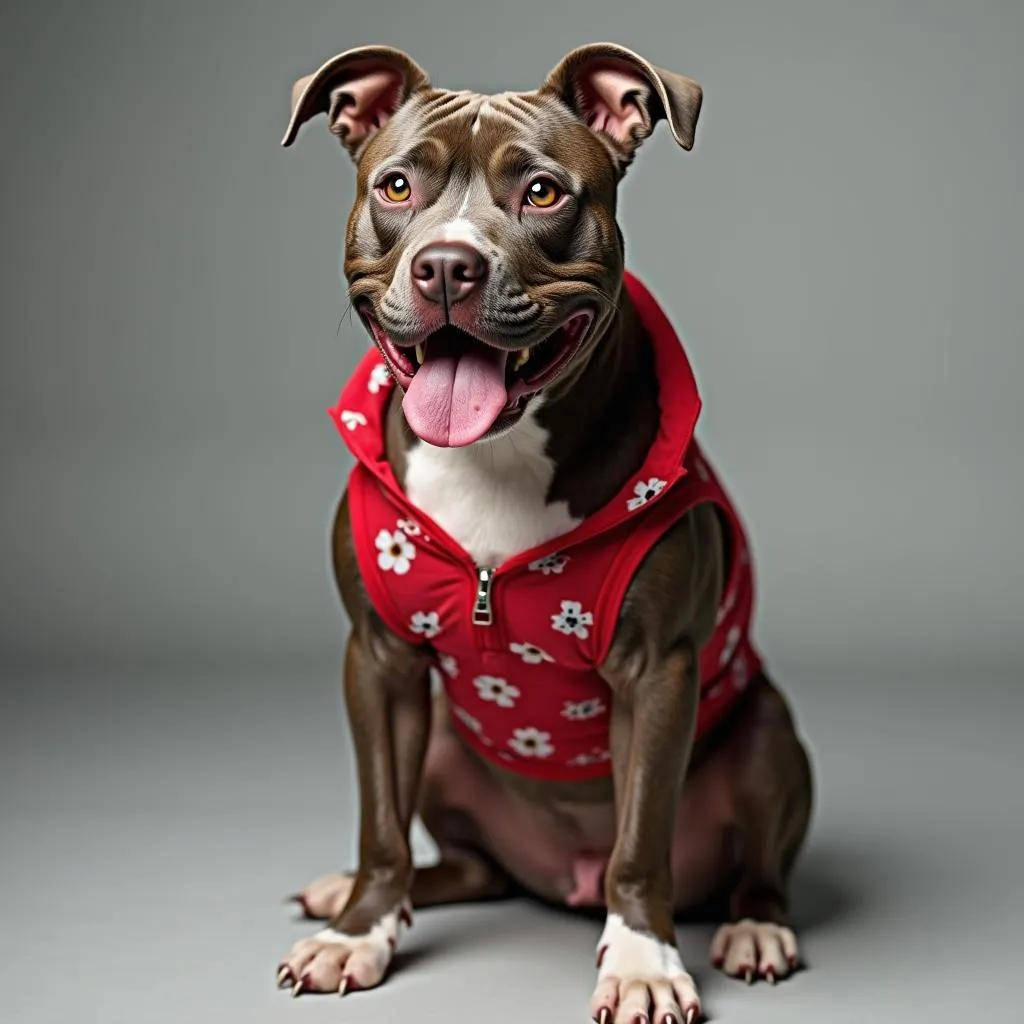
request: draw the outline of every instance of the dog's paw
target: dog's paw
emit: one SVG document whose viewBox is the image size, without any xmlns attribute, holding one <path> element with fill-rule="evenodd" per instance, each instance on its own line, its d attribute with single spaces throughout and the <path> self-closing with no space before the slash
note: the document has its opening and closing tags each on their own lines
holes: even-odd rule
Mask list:
<svg viewBox="0 0 1024 1024">
<path fill-rule="evenodd" d="M 692 1024 L 701 1017 L 701 1005 L 693 979 L 685 969 L 675 944 L 666 944 L 649 935 L 630 929 L 618 915 L 609 914 L 598 948 L 598 982 L 591 1000 L 591 1012 L 594 1020 L 601 1024 Z"/>
<path fill-rule="evenodd" d="M 289 902 L 297 903 L 305 917 L 315 920 L 331 920 L 342 914 L 354 884 L 354 875 L 346 873 L 336 873 L 317 878 L 304 889 L 289 898 Z"/>
<path fill-rule="evenodd" d="M 797 939 L 791 929 L 776 924 L 755 922 L 748 918 L 735 923 L 724 925 L 718 930 L 711 944 L 711 963 L 729 976 L 743 979 L 750 985 L 757 979 L 763 979 L 773 984 L 793 973 L 800 964 Z"/>
<path fill-rule="evenodd" d="M 314 936 L 297 942 L 280 966 L 277 979 L 279 987 L 291 987 L 295 996 L 315 992 L 337 992 L 342 995 L 353 991 L 375 987 L 382 981 L 393 958 L 401 925 L 411 921 L 411 910 L 406 906 L 383 916 L 368 933 L 361 935 L 348 935 L 329 927 Z"/>
</svg>

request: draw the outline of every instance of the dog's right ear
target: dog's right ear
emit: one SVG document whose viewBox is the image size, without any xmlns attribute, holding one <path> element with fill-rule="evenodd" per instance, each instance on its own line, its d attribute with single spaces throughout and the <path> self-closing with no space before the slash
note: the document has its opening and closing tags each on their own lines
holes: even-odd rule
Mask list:
<svg viewBox="0 0 1024 1024">
<path fill-rule="evenodd" d="M 349 50 L 336 56 L 324 64 L 313 74 L 297 80 L 292 89 L 292 114 L 281 145 L 288 147 L 293 143 L 302 124 L 321 113 L 327 114 L 331 133 L 336 135 L 355 160 L 365 144 L 413 94 L 430 86 L 426 73 L 404 52 L 385 46 L 368 46 Z"/>
</svg>

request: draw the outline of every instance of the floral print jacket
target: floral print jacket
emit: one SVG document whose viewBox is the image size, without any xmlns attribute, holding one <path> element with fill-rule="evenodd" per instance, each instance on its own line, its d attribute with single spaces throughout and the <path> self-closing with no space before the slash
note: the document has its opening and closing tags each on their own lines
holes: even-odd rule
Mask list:
<svg viewBox="0 0 1024 1024">
<path fill-rule="evenodd" d="M 402 493 L 385 457 L 385 413 L 393 383 L 375 349 L 366 354 L 330 414 L 356 459 L 348 484 L 353 539 L 364 585 L 377 611 L 392 630 L 412 642 L 428 644 L 434 656 L 434 675 L 446 689 L 454 728 L 480 756 L 509 771 L 542 780 L 572 781 L 608 775 L 610 691 L 597 670 L 608 653 L 625 593 L 641 561 L 667 529 L 700 502 L 712 502 L 720 509 L 729 538 L 730 561 L 715 633 L 699 654 L 702 690 L 697 735 L 714 726 L 762 664 L 750 635 L 755 582 L 745 530 L 730 500 L 693 435 L 701 405 L 694 377 L 679 338 L 652 295 L 629 273 L 624 281 L 652 342 L 661 398 L 659 432 L 641 469 L 607 505 L 562 536 L 496 566 L 480 566 Z"/>
</svg>

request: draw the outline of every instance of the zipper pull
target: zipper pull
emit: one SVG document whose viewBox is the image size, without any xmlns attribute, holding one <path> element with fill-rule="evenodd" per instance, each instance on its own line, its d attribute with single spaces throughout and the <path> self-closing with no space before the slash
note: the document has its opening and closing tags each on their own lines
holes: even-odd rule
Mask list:
<svg viewBox="0 0 1024 1024">
<path fill-rule="evenodd" d="M 491 594 L 493 575 L 493 569 L 477 567 L 477 589 L 472 618 L 473 625 L 490 626 L 493 622 L 493 613 L 491 599 Z"/>
</svg>

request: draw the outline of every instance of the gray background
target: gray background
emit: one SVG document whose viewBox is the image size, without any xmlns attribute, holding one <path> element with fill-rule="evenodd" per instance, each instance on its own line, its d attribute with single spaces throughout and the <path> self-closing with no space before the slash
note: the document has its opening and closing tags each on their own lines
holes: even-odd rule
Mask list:
<svg viewBox="0 0 1024 1024">
<path fill-rule="evenodd" d="M 703 933 L 681 931 L 683 947 L 722 1020 L 925 1020 L 974 1008 L 985 1020 L 1014 1020 L 1015 947 L 1024 918 L 1012 865 L 1022 843 L 1020 637 L 1021 382 L 1024 377 L 1023 4 L 797 0 L 465 3 L 57 2 L 5 3 L 0 19 L 2 166 L 0 310 L 0 710 L 1 1016 L 15 1020 L 195 1020 L 394 1019 L 410 1010 L 440 1020 L 459 989 L 466 1019 L 520 1020 L 531 978 L 546 1019 L 581 1019 L 591 980 L 589 925 L 526 905 L 426 915 L 406 971 L 373 997 L 294 1005 L 269 991 L 273 965 L 300 931 L 279 920 L 276 896 L 352 856 L 351 756 L 340 723 L 336 676 L 345 629 L 327 573 L 326 529 L 349 462 L 325 414 L 367 340 L 347 319 L 337 264 L 354 171 L 321 122 L 306 128 L 296 149 L 280 151 L 291 82 L 343 48 L 379 41 L 406 48 L 440 85 L 481 89 L 532 88 L 571 46 L 611 38 L 703 83 L 706 100 L 695 152 L 676 150 L 663 129 L 645 146 L 624 187 L 621 212 L 631 264 L 659 296 L 686 340 L 706 398 L 701 434 L 746 514 L 760 562 L 759 639 L 799 710 L 818 764 L 822 801 L 797 898 L 814 970 L 774 993 L 740 991 L 708 973 Z"/>
</svg>

